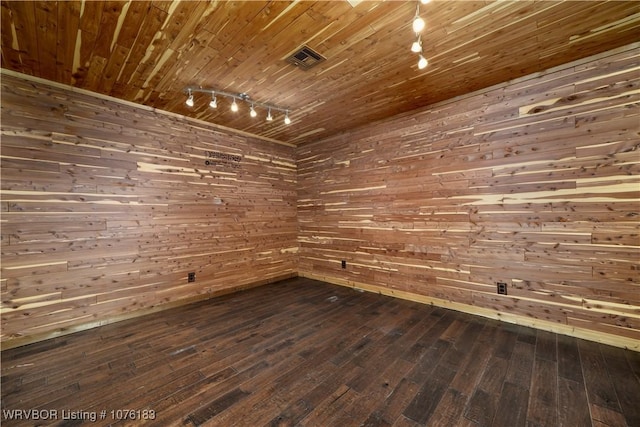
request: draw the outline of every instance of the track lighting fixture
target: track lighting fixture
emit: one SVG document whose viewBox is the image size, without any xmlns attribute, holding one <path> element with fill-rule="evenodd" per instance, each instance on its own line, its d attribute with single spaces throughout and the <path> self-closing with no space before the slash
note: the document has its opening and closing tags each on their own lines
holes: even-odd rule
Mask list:
<svg viewBox="0 0 640 427">
<path fill-rule="evenodd" d="M 413 42 L 411 46 L 411 51 L 419 54 L 418 68 L 421 70 L 427 67 L 428 61 L 423 55 L 423 48 L 421 36 L 419 33 L 425 28 L 425 22 L 420 16 L 420 4 L 426 4 L 430 2 L 430 0 L 420 0 L 420 3 L 417 4 L 416 5 L 416 12 L 412 24 L 413 31 L 416 33 L 417 37 L 416 41 Z"/>
<path fill-rule="evenodd" d="M 186 101 L 186 105 L 190 107 L 193 107 L 194 105 L 194 98 L 192 93 L 190 89 L 189 88 L 188 97 Z"/>
<path fill-rule="evenodd" d="M 184 89 L 184 91 L 188 96 L 186 103 L 192 108 L 194 104 L 194 93 L 209 93 L 211 96 L 211 100 L 208 105 L 212 108 L 217 108 L 218 104 L 217 101 L 218 97 L 231 98 L 232 102 L 230 107 L 231 111 L 235 112 L 239 111 L 238 101 L 243 101 L 250 105 L 249 113 L 251 117 L 257 117 L 258 115 L 256 108 L 265 108 L 268 112 L 266 118 L 267 121 L 273 121 L 272 110 L 276 111 L 280 111 L 285 114 L 284 121 L 285 124 L 290 124 L 291 120 L 289 116 L 289 109 L 285 107 L 280 107 L 272 104 L 264 103 L 251 99 L 249 95 L 245 93 L 230 93 L 210 88 L 205 88 L 198 86 L 189 86 Z"/>
</svg>

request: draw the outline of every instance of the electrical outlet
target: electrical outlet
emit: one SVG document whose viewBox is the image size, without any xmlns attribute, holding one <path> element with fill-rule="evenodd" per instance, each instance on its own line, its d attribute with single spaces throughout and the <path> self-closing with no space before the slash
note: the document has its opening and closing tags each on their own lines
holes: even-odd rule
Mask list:
<svg viewBox="0 0 640 427">
<path fill-rule="evenodd" d="M 342 269 L 346 269 L 347 264 L 346 260 L 342 260 L 341 263 L 341 267 Z"/>
<path fill-rule="evenodd" d="M 507 295 L 507 284 L 503 282 L 497 282 L 497 293 L 501 295 Z"/>
<path fill-rule="evenodd" d="M 188 283 L 195 282 L 196 277 L 195 272 L 189 272 L 188 275 Z"/>
</svg>

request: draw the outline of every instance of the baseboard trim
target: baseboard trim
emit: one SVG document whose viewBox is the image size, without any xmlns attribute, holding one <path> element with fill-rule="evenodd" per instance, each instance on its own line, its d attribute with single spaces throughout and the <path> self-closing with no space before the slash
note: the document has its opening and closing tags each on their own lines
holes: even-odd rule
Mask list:
<svg viewBox="0 0 640 427">
<path fill-rule="evenodd" d="M 441 299 L 375 285 L 368 284 L 305 272 L 299 272 L 298 276 L 360 290 L 371 292 L 425 304 L 431 305 L 514 324 L 596 342 L 635 351 L 640 352 L 640 341 L 632 339 L 590 330 L 573 326 L 506 313 L 495 310 L 473 306 Z"/>
<path fill-rule="evenodd" d="M 182 306 L 261 286 L 296 277 L 301 277 L 355 289 L 384 295 L 435 306 L 506 322 L 574 337 L 640 352 L 640 341 L 572 326 L 500 312 L 496 310 L 488 309 L 384 287 L 305 272 L 287 274 L 246 284 L 231 287 L 204 294 L 182 299 L 176 301 L 97 321 L 58 329 L 44 333 L 9 339 L 0 343 L 0 351 L 6 350 L 115 323 Z"/>
<path fill-rule="evenodd" d="M 42 341 L 83 331 L 127 320 L 186 305 L 249 289 L 256 287 L 265 285 L 292 278 L 298 277 L 297 273 L 289 273 L 287 274 L 250 283 L 226 288 L 205 293 L 182 299 L 172 302 L 138 310 L 134 312 L 95 321 L 72 326 L 59 328 L 51 331 L 22 337 L 10 338 L 0 343 L 0 352 L 6 350 L 35 343 Z"/>
</svg>

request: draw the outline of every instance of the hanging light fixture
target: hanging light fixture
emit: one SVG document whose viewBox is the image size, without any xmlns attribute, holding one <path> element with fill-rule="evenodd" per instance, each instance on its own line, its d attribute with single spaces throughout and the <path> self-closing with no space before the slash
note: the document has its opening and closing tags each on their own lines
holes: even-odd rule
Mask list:
<svg viewBox="0 0 640 427">
<path fill-rule="evenodd" d="M 267 121 L 273 121 L 273 117 L 272 110 L 285 113 L 284 124 L 290 124 L 291 120 L 289 117 L 289 109 L 285 107 L 281 107 L 271 104 L 261 102 L 251 99 L 249 95 L 245 93 L 230 93 L 211 88 L 205 88 L 198 86 L 189 86 L 184 89 L 184 91 L 188 96 L 186 103 L 191 107 L 194 105 L 194 93 L 207 93 L 211 95 L 211 99 L 208 105 L 212 108 L 217 108 L 217 98 L 220 97 L 232 98 L 232 103 L 230 107 L 231 111 L 235 112 L 239 111 L 238 101 L 243 101 L 250 105 L 249 112 L 250 116 L 254 118 L 258 116 L 257 108 L 263 108 L 268 111 L 266 118 Z"/>
<path fill-rule="evenodd" d="M 190 88 L 188 93 L 189 93 L 188 97 L 186 101 L 186 105 L 190 107 L 193 107 L 194 105 L 194 99 L 193 95 L 191 91 L 191 89 Z"/>
</svg>

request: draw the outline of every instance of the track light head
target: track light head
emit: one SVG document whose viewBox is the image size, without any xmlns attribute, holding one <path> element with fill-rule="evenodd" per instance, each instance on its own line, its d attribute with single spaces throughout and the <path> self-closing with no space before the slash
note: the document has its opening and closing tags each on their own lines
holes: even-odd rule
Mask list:
<svg viewBox="0 0 640 427">
<path fill-rule="evenodd" d="M 250 110 L 250 116 L 252 117 L 256 117 L 257 115 L 257 113 L 254 108 L 254 106 L 252 103 Z"/>
<path fill-rule="evenodd" d="M 411 47 L 411 51 L 415 53 L 419 53 L 422 52 L 422 44 L 421 39 L 419 36 L 418 39 L 415 41 L 413 43 Z"/>
<path fill-rule="evenodd" d="M 420 14 L 420 8 L 418 3 L 416 6 L 416 11 L 414 19 L 412 23 L 412 26 L 414 33 L 418 34 L 419 33 L 425 28 L 425 21 L 419 16 Z"/>
<path fill-rule="evenodd" d="M 428 63 L 428 60 L 422 55 L 421 54 L 418 63 L 418 67 L 419 69 L 423 69 L 427 67 Z"/>
<path fill-rule="evenodd" d="M 190 107 L 193 107 L 194 105 L 194 98 L 192 93 L 190 89 L 188 91 L 188 97 L 186 101 L 186 105 Z"/>
<path fill-rule="evenodd" d="M 215 94 L 215 92 L 212 92 L 212 98 L 209 104 L 210 107 L 215 109 L 216 107 L 217 109 L 217 100 Z"/>
<path fill-rule="evenodd" d="M 417 14 L 413 21 L 412 26 L 414 32 L 416 33 L 420 33 L 425 27 L 425 21 L 419 16 Z"/>
<path fill-rule="evenodd" d="M 233 103 L 231 105 L 231 111 L 236 112 L 239 110 L 238 104 L 237 104 L 235 96 L 233 99 Z"/>
<path fill-rule="evenodd" d="M 271 113 L 271 108 L 268 109 L 268 114 L 266 118 L 267 121 L 272 121 L 273 119 L 273 117 Z"/>
<path fill-rule="evenodd" d="M 289 118 L 288 111 L 286 111 L 284 121 L 284 123 L 288 125 L 289 124 L 291 123 L 291 119 Z"/>
</svg>

